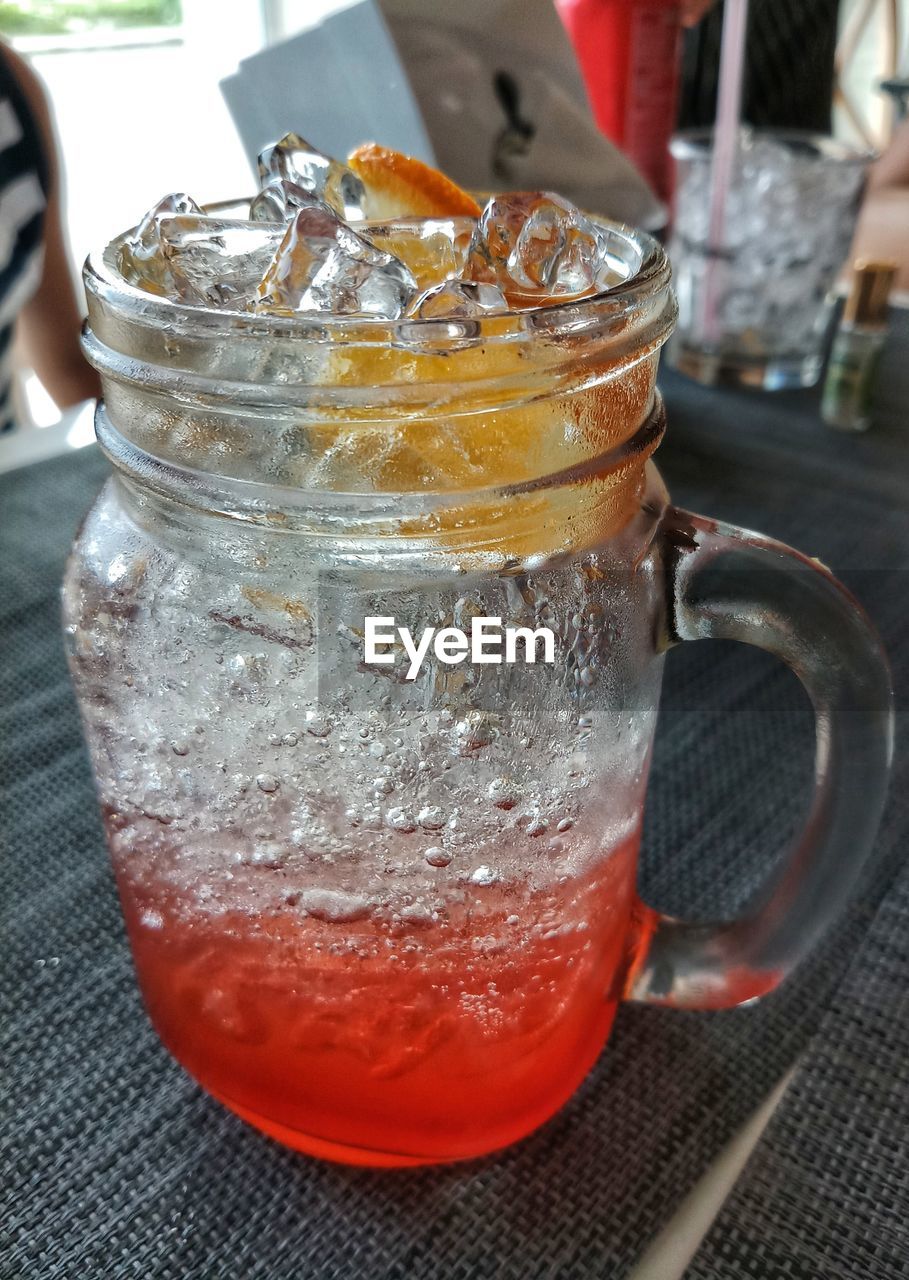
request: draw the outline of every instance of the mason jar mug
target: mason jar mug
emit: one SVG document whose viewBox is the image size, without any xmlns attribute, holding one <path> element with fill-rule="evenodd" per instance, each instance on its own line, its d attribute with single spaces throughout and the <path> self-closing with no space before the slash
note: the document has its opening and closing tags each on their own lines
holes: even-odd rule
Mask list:
<svg viewBox="0 0 909 1280">
<path fill-rule="evenodd" d="M 300 1150 L 353 1163 L 396 1165 L 457 1160 L 498 1148 L 530 1132 L 565 1103 L 601 1051 L 622 998 L 715 1010 L 765 994 L 789 972 L 844 899 L 875 833 L 887 774 L 891 710 L 887 667 L 859 607 L 823 568 L 776 542 L 674 509 L 651 459 L 665 425 L 654 372 L 675 315 L 665 255 L 646 235 L 606 225 L 619 284 L 595 298 L 480 319 L 387 321 L 241 314 L 182 305 L 137 291 L 118 276 L 114 248 L 89 262 L 86 350 L 105 384 L 96 430 L 113 472 L 80 531 L 65 578 L 65 623 L 69 656 L 140 985 L 151 1019 L 167 1048 L 207 1090 L 254 1125 Z M 634 878 L 664 652 L 677 642 L 714 637 L 739 639 L 778 654 L 806 685 L 818 717 L 817 765 L 811 818 L 778 875 L 738 921 L 711 926 L 664 919 L 637 898 Z"/>
</svg>

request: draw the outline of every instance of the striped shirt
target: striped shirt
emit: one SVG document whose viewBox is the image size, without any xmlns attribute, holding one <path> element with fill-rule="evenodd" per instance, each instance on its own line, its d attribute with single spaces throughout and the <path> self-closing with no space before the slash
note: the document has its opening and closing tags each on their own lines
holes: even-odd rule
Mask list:
<svg viewBox="0 0 909 1280">
<path fill-rule="evenodd" d="M 14 426 L 11 402 L 11 369 L 13 334 L 16 317 L 37 289 L 42 273 L 45 212 L 49 187 L 49 166 L 41 131 L 4 51 L 0 46 L 0 433 Z"/>
</svg>

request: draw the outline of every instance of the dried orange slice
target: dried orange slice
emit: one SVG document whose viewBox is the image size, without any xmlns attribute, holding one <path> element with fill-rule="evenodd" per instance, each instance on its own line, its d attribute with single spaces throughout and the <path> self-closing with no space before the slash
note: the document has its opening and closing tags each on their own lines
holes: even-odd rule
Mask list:
<svg viewBox="0 0 909 1280">
<path fill-rule="evenodd" d="M 367 213 L 371 219 L 386 220 L 403 217 L 451 217 L 455 216 L 478 217 L 482 211 L 474 199 L 443 174 L 420 160 L 373 143 L 367 143 L 354 150 L 347 159 L 348 165 L 364 183 L 367 191 Z"/>
<path fill-rule="evenodd" d="M 621 474 L 592 478 L 584 491 L 567 485 L 551 493 L 531 491 L 506 506 L 494 495 L 495 487 L 560 471 L 621 440 L 642 417 L 653 391 L 655 358 L 619 378 L 605 378 L 571 396 L 481 404 L 485 384 L 522 379 L 533 371 L 526 352 L 514 343 L 491 341 L 443 353 L 398 346 L 341 345 L 330 352 L 327 380 L 346 386 L 378 389 L 370 407 L 358 406 L 356 423 L 350 424 L 343 408 L 307 428 L 308 451 L 304 484 L 347 492 L 449 493 L 453 501 L 442 509 L 431 507 L 425 518 L 408 517 L 400 527 L 410 535 L 428 537 L 441 548 L 463 552 L 481 545 L 513 557 L 545 554 L 566 539 L 593 540 L 626 522 L 639 499 L 642 458 Z M 442 174 L 414 158 L 368 143 L 352 153 L 347 162 L 367 188 L 366 214 L 371 220 L 476 218 L 482 213 L 475 200 Z M 416 227 L 383 231 L 380 245 L 404 259 L 424 288 L 451 273 L 446 255 L 459 250 L 445 233 Z M 433 385 L 439 391 L 425 418 L 404 404 L 396 405 L 393 389 L 408 382 Z M 556 358 L 543 343 L 538 359 Z"/>
</svg>

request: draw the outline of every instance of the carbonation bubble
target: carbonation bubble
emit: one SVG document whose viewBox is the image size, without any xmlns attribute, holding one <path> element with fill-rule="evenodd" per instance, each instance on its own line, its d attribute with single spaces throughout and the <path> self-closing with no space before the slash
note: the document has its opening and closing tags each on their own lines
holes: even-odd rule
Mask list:
<svg viewBox="0 0 909 1280">
<path fill-rule="evenodd" d="M 248 858 L 243 860 L 249 865 L 259 866 L 276 869 L 284 865 L 285 857 L 285 851 L 283 845 L 277 841 L 262 840 L 256 844 Z"/>
<path fill-rule="evenodd" d="M 386 818 L 388 824 L 392 829 L 404 833 L 411 833 L 415 831 L 417 825 L 412 813 L 400 807 L 391 808 L 387 813 Z"/>
<path fill-rule="evenodd" d="M 487 795 L 496 807 L 507 811 L 515 807 L 518 799 L 514 785 L 511 779 L 503 776 L 494 779 L 487 788 Z"/>
<path fill-rule="evenodd" d="M 334 923 L 343 923 L 356 921 L 366 916 L 370 908 L 369 900 L 359 895 L 338 890 L 312 888 L 302 892 L 299 897 L 299 904 L 306 914 L 316 919 Z"/>
<path fill-rule="evenodd" d="M 469 755 L 490 745 L 498 736 L 497 717 L 490 713 L 479 711 L 470 711 L 464 719 L 458 722 L 456 730 L 460 755 Z"/>
<path fill-rule="evenodd" d="M 415 903 L 401 908 L 400 914 L 402 921 L 413 924 L 430 924 L 432 921 L 432 912 L 425 904 Z"/>
</svg>

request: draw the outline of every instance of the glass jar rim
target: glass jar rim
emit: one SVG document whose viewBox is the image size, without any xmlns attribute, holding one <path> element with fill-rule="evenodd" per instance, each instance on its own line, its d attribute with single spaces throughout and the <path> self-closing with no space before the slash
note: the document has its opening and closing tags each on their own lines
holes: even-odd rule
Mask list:
<svg viewBox="0 0 909 1280">
<path fill-rule="evenodd" d="M 126 280 L 116 266 L 116 254 L 131 230 L 116 237 L 102 250 L 89 253 L 82 272 L 87 294 L 109 310 L 146 328 L 189 332 L 214 339 L 250 334 L 260 338 L 297 338 L 303 341 L 355 343 L 359 345 L 420 345 L 422 339 L 432 347 L 463 341 L 467 331 L 473 340 L 496 342 L 541 331 L 551 335 L 580 333 L 599 324 L 605 308 L 613 315 L 635 309 L 669 286 L 671 273 L 666 252 L 656 239 L 647 232 L 607 218 L 595 217 L 596 224 L 608 235 L 615 251 L 623 250 L 630 261 L 628 278 L 592 294 L 550 299 L 537 306 L 504 310 L 465 320 L 407 317 L 395 319 L 303 313 L 289 316 L 200 306 L 157 296 Z M 397 219 L 362 224 L 371 228 L 405 228 L 416 225 L 471 223 L 471 219 L 442 218 L 438 219 Z M 206 206 L 213 216 L 226 206 Z M 226 203 L 227 208 L 237 207 L 235 201 Z"/>
<path fill-rule="evenodd" d="M 745 126 L 743 131 L 749 139 L 775 141 L 788 146 L 814 152 L 814 157 L 838 166 L 864 166 L 872 162 L 876 155 L 873 151 L 857 147 L 820 132 L 792 129 Z M 700 160 L 709 158 L 714 130 L 711 125 L 681 131 L 673 137 L 670 144 L 671 153 L 676 159 L 689 160 Z"/>
<path fill-rule="evenodd" d="M 101 373 L 106 405 L 98 420 L 99 438 L 120 469 L 151 488 L 152 482 L 199 497 L 211 487 L 208 508 L 236 503 L 244 520 L 283 502 L 282 486 L 295 458 L 326 457 L 340 440 L 341 470 L 349 447 L 351 468 L 368 467 L 370 442 L 402 438 L 406 457 L 415 448 L 417 481 L 409 473 L 381 484 L 326 480 L 324 492 L 413 492 L 418 501 L 463 490 L 494 495 L 510 480 L 502 475 L 501 441 L 509 423 L 543 422 L 543 435 L 511 469 L 518 484 L 567 486 L 586 477 L 642 468 L 662 433 L 661 419 L 653 417 L 652 379 L 659 350 L 671 331 L 677 313 L 667 255 L 652 236 L 619 223 L 599 220 L 610 235 L 618 269 L 626 263 L 628 279 L 591 297 L 566 299 L 538 308 L 452 320 L 268 315 L 176 304 L 126 282 L 117 269 L 117 240 L 90 261 L 85 274 L 89 315 L 82 339 L 86 356 Z M 420 447 L 413 438 L 443 441 L 474 441 L 482 457 L 461 482 L 442 470 L 438 484 L 423 477 Z M 615 399 L 613 434 L 605 448 L 599 432 L 582 424 L 584 408 L 601 404 L 606 388 L 646 364 Z M 565 469 L 544 448 L 547 429 L 567 440 Z M 531 405 L 566 402 L 567 430 L 559 414 L 544 408 L 538 420 Z M 325 506 L 309 494 L 308 506 Z M 234 481 L 244 482 L 228 496 Z"/>
</svg>

